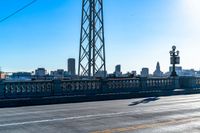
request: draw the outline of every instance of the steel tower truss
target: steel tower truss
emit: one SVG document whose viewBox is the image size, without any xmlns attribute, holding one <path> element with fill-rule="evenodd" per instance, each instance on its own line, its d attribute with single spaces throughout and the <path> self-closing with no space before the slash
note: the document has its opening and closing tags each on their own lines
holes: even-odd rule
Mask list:
<svg viewBox="0 0 200 133">
<path fill-rule="evenodd" d="M 79 59 L 79 63 L 78 72 L 79 76 L 90 77 L 91 77 L 95 78 L 98 74 L 103 72 L 104 74 L 103 75 L 105 76 L 106 69 L 105 56 L 105 49 L 104 30 L 103 9 L 103 0 L 83 0 L 82 3 L 82 10 L 81 31 L 80 40 Z"/>
</svg>

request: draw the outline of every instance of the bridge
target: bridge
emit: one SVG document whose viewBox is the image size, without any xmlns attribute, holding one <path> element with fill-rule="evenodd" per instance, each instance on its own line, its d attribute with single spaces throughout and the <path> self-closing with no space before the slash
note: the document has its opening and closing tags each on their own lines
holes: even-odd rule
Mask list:
<svg viewBox="0 0 200 133">
<path fill-rule="evenodd" d="M 180 60 L 179 53 L 174 46 L 170 53 L 171 57 L 171 63 L 173 66 L 173 71 L 171 77 L 161 78 L 120 78 L 112 79 L 106 78 L 105 46 L 104 33 L 103 10 L 103 0 L 83 0 L 82 11 L 81 33 L 79 57 L 79 62 L 78 75 L 90 78 L 83 80 L 61 80 L 63 79 L 48 80 L 14 81 L 0 80 L 0 132 L 7 133 L 21 133 L 34 132 L 53 133 L 57 132 L 78 133 L 116 133 L 122 132 L 131 133 L 136 132 L 141 133 L 158 132 L 156 133 L 179 132 L 199 132 L 200 110 L 199 99 L 200 93 L 200 77 L 177 77 L 175 70 L 175 64 L 179 64 Z M 102 73 L 104 78 L 100 79 L 95 78 Z M 23 106 L 25 105 L 38 105 L 36 106 Z M 8 107 L 16 107 L 21 106 L 17 108 L 5 108 Z M 33 0 L 29 5 L 33 3 L 37 0 Z M 75 103 L 73 104 L 65 104 L 67 103 Z"/>
<path fill-rule="evenodd" d="M 21 82 L 13 81 L 6 81 L 2 80 L 0 83 L 0 106 L 17 106 L 37 104 L 61 103 L 72 102 L 91 101 L 102 100 L 115 99 L 134 98 L 138 97 L 161 96 L 183 94 L 200 93 L 200 78 L 194 77 L 170 77 L 168 78 L 134 78 L 116 79 L 82 80 L 48 80 L 40 81 L 42 80 L 34 81 L 19 81 Z"/>
<path fill-rule="evenodd" d="M 21 82 L 14 81 L 0 80 L 0 106 L 4 107 L 7 106 L 12 106 L 33 105 L 38 104 L 61 103 L 72 102 L 93 101 L 98 100 L 117 99 L 142 97 L 171 95 L 178 94 L 182 94 L 199 93 L 200 82 L 200 78 L 194 77 L 178 77 L 175 70 L 175 65 L 180 63 L 179 51 L 177 51 L 175 46 L 172 47 L 172 51 L 170 51 L 171 61 L 172 66 L 173 64 L 173 69 L 171 77 L 161 78 L 120 78 L 112 79 L 106 78 L 106 66 L 105 47 L 104 30 L 103 7 L 103 0 L 82 0 L 81 34 L 80 39 L 78 74 L 79 78 L 85 77 L 88 79 L 82 80 L 64 80 L 60 79 L 52 80 L 42 80 L 20 81 Z M 24 9 L 37 1 L 38 0 L 33 0 L 33 1 L 9 16 L 7 18 Z M 103 79 L 97 79 L 97 77 L 101 77 Z"/>
<path fill-rule="evenodd" d="M 175 65 L 180 63 L 179 51 L 177 51 L 175 46 L 172 47 L 172 51 L 170 51 L 171 61 L 172 66 L 173 64 L 173 69 L 171 77 L 161 78 L 122 78 L 112 79 L 106 78 L 106 64 L 104 30 L 103 4 L 103 0 L 82 0 L 81 34 L 80 39 L 78 74 L 79 78 L 85 77 L 89 80 L 64 80 L 60 79 L 52 80 L 42 80 L 22 81 L 18 82 L 16 81 L 12 81 L 0 80 L 0 106 L 4 107 L 7 106 L 15 106 L 30 105 L 41 104 L 56 103 L 88 101 L 115 99 L 138 97 L 159 96 L 179 94 L 198 93 L 200 84 L 200 78 L 192 77 L 177 77 L 175 70 Z M 36 2 L 38 0 L 33 0 L 22 8 L 18 10 L 6 18 L 6 19 L 22 10 Z M 103 79 L 95 79 L 100 76 Z"/>
</svg>

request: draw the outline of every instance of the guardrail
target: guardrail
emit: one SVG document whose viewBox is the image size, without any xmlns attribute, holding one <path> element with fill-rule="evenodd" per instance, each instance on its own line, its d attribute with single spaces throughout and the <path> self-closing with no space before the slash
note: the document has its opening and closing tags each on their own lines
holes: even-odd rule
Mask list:
<svg viewBox="0 0 200 133">
<path fill-rule="evenodd" d="M 23 81 L 19 82 L 9 81 L 0 81 L 0 99 L 19 98 L 38 98 L 42 97 L 61 96 L 89 96 L 109 94 L 133 93 L 149 93 L 158 92 L 156 93 L 164 92 L 172 90 L 179 88 L 196 88 L 200 87 L 200 78 L 190 77 L 182 77 L 178 78 L 140 78 L 118 79 L 96 80 L 55 80 L 33 81 Z"/>
</svg>

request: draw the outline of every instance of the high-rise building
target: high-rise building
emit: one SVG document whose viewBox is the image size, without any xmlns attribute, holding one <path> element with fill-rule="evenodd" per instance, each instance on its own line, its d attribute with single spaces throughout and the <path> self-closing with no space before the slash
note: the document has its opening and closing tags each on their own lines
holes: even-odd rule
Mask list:
<svg viewBox="0 0 200 133">
<path fill-rule="evenodd" d="M 183 70 L 181 66 L 176 66 L 175 69 L 176 72 L 181 72 Z M 172 72 L 173 68 L 173 67 L 170 66 L 169 68 L 169 72 Z"/>
<path fill-rule="evenodd" d="M 115 68 L 115 72 L 121 72 L 121 65 L 116 65 Z"/>
<path fill-rule="evenodd" d="M 74 58 L 69 58 L 68 61 L 68 71 L 71 76 L 75 76 L 76 74 L 75 60 Z"/>
<path fill-rule="evenodd" d="M 35 70 L 35 76 L 40 77 L 45 77 L 47 73 L 46 69 L 44 68 L 39 68 Z"/>
<path fill-rule="evenodd" d="M 133 77 L 136 77 L 137 75 L 137 71 L 132 71 L 131 73 Z"/>
<path fill-rule="evenodd" d="M 149 68 L 142 68 L 141 75 L 141 77 L 149 77 Z"/>
<path fill-rule="evenodd" d="M 156 69 L 153 74 L 154 77 L 162 77 L 163 76 L 163 72 L 160 70 L 160 66 L 159 62 L 157 62 Z"/>
<path fill-rule="evenodd" d="M 104 78 L 105 76 L 106 74 L 107 76 L 107 72 L 105 71 L 98 71 L 96 75 L 96 78 Z"/>
<path fill-rule="evenodd" d="M 55 78 L 64 78 L 65 74 L 65 71 L 63 69 L 59 69 L 55 71 L 51 71 L 50 75 L 54 77 Z"/>
<path fill-rule="evenodd" d="M 121 65 L 116 65 L 115 68 L 115 72 L 114 73 L 116 77 L 118 77 L 122 76 L 121 67 Z"/>
</svg>

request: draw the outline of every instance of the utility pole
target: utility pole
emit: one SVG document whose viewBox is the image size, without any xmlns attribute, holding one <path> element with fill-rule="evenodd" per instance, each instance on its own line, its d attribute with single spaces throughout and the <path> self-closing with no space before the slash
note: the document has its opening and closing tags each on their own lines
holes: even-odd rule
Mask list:
<svg viewBox="0 0 200 133">
<path fill-rule="evenodd" d="M 98 74 L 103 73 L 103 77 L 107 76 L 106 75 L 106 65 L 105 48 L 104 29 L 103 8 L 103 0 L 82 0 L 82 11 L 81 26 L 80 43 L 79 56 L 78 75 L 81 77 L 86 77 L 93 78 L 97 77 Z"/>
</svg>

